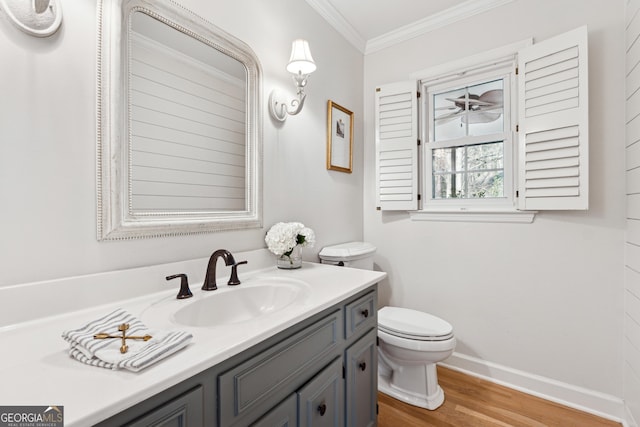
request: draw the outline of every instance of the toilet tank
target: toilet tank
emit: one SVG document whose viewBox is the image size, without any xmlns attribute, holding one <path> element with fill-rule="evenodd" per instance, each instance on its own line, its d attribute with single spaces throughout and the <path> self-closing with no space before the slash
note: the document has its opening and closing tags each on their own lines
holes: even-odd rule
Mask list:
<svg viewBox="0 0 640 427">
<path fill-rule="evenodd" d="M 319 254 L 322 264 L 328 264 L 337 265 L 369 270 L 373 270 L 373 256 L 377 248 L 370 243 L 364 242 L 348 242 L 341 244 L 323 247 Z"/>
</svg>

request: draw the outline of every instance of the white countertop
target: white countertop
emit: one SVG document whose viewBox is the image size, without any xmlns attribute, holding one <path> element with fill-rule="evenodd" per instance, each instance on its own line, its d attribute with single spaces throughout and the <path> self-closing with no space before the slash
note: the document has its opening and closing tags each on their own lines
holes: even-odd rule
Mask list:
<svg viewBox="0 0 640 427">
<path fill-rule="evenodd" d="M 201 282 L 195 281 L 190 284 L 194 298 L 183 300 L 175 300 L 179 279 L 168 291 L 157 292 L 130 299 L 34 319 L 0 328 L 0 341 L 3 347 L 0 366 L 2 385 L 0 389 L 0 405 L 64 405 L 64 420 L 67 427 L 85 427 L 103 420 L 154 395 L 163 390 L 217 364 L 364 289 L 384 278 L 386 273 L 310 263 L 305 263 L 299 270 L 279 270 L 274 267 L 250 272 L 240 270 L 239 275 L 245 287 L 262 278 L 285 278 L 303 281 L 308 285 L 308 297 L 303 301 L 259 319 L 207 328 L 178 325 L 171 321 L 171 312 L 210 293 L 199 290 Z M 187 348 L 137 373 L 122 370 L 116 371 L 84 365 L 68 356 L 68 343 L 61 338 L 61 331 L 78 327 L 116 308 L 123 308 L 141 319 L 148 327 L 156 329 L 176 329 L 190 331 L 194 338 Z M 227 286 L 218 284 L 219 291 L 226 291 Z M 21 310 L 31 310 L 27 305 Z"/>
</svg>

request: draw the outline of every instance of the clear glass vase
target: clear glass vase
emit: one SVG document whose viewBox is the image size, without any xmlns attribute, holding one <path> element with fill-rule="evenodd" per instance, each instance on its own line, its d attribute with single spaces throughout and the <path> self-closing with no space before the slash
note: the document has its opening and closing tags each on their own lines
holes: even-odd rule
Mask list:
<svg viewBox="0 0 640 427">
<path fill-rule="evenodd" d="M 288 255 L 284 254 L 276 258 L 276 263 L 277 267 L 283 269 L 294 269 L 301 268 L 302 264 L 302 246 L 296 245 L 291 251 Z"/>
</svg>

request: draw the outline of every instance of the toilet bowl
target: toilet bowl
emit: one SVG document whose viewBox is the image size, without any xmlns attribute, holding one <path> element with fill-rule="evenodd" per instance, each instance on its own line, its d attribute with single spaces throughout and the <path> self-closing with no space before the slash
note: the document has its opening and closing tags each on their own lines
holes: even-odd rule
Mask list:
<svg viewBox="0 0 640 427">
<path fill-rule="evenodd" d="M 444 401 L 444 393 L 437 380 L 436 363 L 444 360 L 452 354 L 456 344 L 452 326 L 444 320 L 424 312 L 398 307 L 384 307 L 378 310 L 378 390 L 392 397 L 413 405 L 431 410 L 438 408 Z M 349 242 L 337 245 L 324 247 L 319 254 L 322 263 L 365 269 L 373 269 L 373 257 L 376 247 L 366 242 Z"/>
<path fill-rule="evenodd" d="M 442 361 L 451 355 L 455 347 L 456 342 L 451 325 L 438 317 L 419 311 L 396 307 L 383 307 L 378 312 L 379 361 L 378 370 L 378 390 L 397 399 L 413 405 L 431 410 L 438 408 L 444 401 L 444 393 L 437 380 L 436 363 Z"/>
</svg>

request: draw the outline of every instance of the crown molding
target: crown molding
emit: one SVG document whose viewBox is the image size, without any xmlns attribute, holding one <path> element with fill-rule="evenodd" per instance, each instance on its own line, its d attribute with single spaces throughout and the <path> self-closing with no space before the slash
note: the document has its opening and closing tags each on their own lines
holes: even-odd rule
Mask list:
<svg viewBox="0 0 640 427">
<path fill-rule="evenodd" d="M 383 49 L 451 24 L 487 11 L 491 9 L 505 5 L 516 0 L 468 0 L 463 3 L 399 28 L 367 41 L 364 54 L 368 54 Z"/>
<path fill-rule="evenodd" d="M 322 16 L 325 20 L 363 54 L 365 51 L 367 41 L 364 38 L 338 11 L 328 0 L 305 0 L 316 12 Z"/>
<path fill-rule="evenodd" d="M 365 55 L 391 46 L 448 25 L 515 1 L 516 0 L 468 0 L 463 3 L 399 28 L 377 37 L 367 40 L 348 22 L 328 0 L 304 0 L 354 46 Z"/>
</svg>

